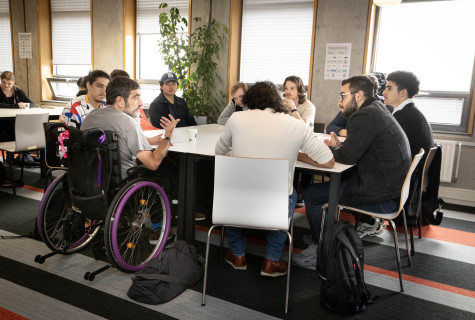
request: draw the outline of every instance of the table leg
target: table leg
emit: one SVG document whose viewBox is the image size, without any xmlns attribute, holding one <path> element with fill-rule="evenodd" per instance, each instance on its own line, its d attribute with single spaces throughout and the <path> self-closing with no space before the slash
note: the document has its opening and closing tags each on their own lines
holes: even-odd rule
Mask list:
<svg viewBox="0 0 475 320">
<path fill-rule="evenodd" d="M 186 239 L 185 235 L 186 225 L 187 220 L 185 216 L 186 208 L 186 171 L 187 153 L 179 153 L 179 163 L 178 186 L 178 213 L 177 228 L 177 238 L 181 240 Z"/>
<path fill-rule="evenodd" d="M 194 218 L 195 210 L 196 178 L 195 162 L 195 158 L 193 154 L 189 153 L 186 158 L 186 175 L 185 208 L 185 212 L 184 219 L 186 220 L 184 234 L 184 240 L 191 243 L 195 237 Z"/>
</svg>

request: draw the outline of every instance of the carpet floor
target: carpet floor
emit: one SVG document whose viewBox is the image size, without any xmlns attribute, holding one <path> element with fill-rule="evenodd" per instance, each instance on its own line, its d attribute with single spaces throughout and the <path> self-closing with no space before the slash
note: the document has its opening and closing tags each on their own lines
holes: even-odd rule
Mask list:
<svg viewBox="0 0 475 320">
<path fill-rule="evenodd" d="M 202 280 L 170 302 L 160 305 L 145 305 L 129 299 L 126 294 L 131 284 L 131 275 L 115 269 L 110 269 L 99 275 L 91 282 L 83 279 L 84 272 L 95 270 L 105 265 L 105 261 L 95 260 L 87 248 L 78 254 L 53 256 L 41 265 L 34 262 L 35 255 L 49 253 L 46 245 L 30 236 L 32 232 L 42 192 L 43 182 L 36 170 L 25 171 L 25 186 L 18 189 L 15 197 L 8 188 L 0 188 L 0 289 L 0 319 L 180 319 L 339 319 L 343 317 L 333 313 L 320 306 L 320 283 L 315 270 L 292 266 L 289 313 L 284 314 L 285 277 L 270 279 L 261 277 L 259 273 L 264 254 L 265 232 L 248 232 L 248 269 L 244 271 L 235 270 L 225 263 L 219 267 L 218 233 L 212 236 L 206 306 L 201 306 Z M 475 208 L 447 206 L 441 226 L 424 226 L 422 239 L 415 238 L 416 254 L 413 258 L 413 266 L 403 268 L 405 293 L 399 292 L 399 284 L 391 231 L 388 227 L 381 236 L 364 239 L 365 261 L 365 280 L 372 295 L 378 298 L 362 314 L 353 315 L 353 319 L 475 319 Z M 308 231 L 303 208 L 296 213 L 295 251 L 305 249 L 301 239 Z M 193 244 L 204 254 L 206 235 L 210 221 L 209 217 L 196 226 L 196 237 Z M 403 267 L 407 264 L 407 257 L 402 232 L 398 229 Z"/>
</svg>

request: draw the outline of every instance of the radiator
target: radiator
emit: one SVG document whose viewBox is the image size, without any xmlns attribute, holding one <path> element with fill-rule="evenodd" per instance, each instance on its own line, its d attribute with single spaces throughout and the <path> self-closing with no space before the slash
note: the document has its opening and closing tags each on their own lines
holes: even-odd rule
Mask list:
<svg viewBox="0 0 475 320">
<path fill-rule="evenodd" d="M 436 143 L 441 144 L 442 148 L 442 159 L 441 163 L 440 182 L 452 182 L 454 163 L 455 163 L 456 141 L 440 140 Z"/>
</svg>

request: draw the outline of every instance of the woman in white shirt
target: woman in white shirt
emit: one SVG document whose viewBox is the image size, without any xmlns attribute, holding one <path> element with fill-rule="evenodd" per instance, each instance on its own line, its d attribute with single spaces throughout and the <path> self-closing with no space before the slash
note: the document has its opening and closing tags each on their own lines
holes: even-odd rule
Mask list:
<svg viewBox="0 0 475 320">
<path fill-rule="evenodd" d="M 285 79 L 283 86 L 284 92 L 284 103 L 288 108 L 291 115 L 297 119 L 304 121 L 308 125 L 313 129 L 314 125 L 315 117 L 316 110 L 315 105 L 306 98 L 305 89 L 302 79 L 296 76 L 290 76 Z"/>
</svg>

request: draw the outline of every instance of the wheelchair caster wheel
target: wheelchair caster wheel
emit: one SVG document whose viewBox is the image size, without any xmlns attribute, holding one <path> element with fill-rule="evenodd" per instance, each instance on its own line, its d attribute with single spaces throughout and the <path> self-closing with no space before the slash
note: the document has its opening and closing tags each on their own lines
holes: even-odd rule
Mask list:
<svg viewBox="0 0 475 320">
<path fill-rule="evenodd" d="M 38 264 L 43 264 L 45 262 L 45 258 L 43 256 L 39 255 L 38 254 L 35 258 L 35 262 L 40 263 Z"/>
<path fill-rule="evenodd" d="M 90 272 L 86 272 L 84 276 L 85 281 L 86 280 L 93 281 L 95 277 L 95 275 Z"/>
</svg>

